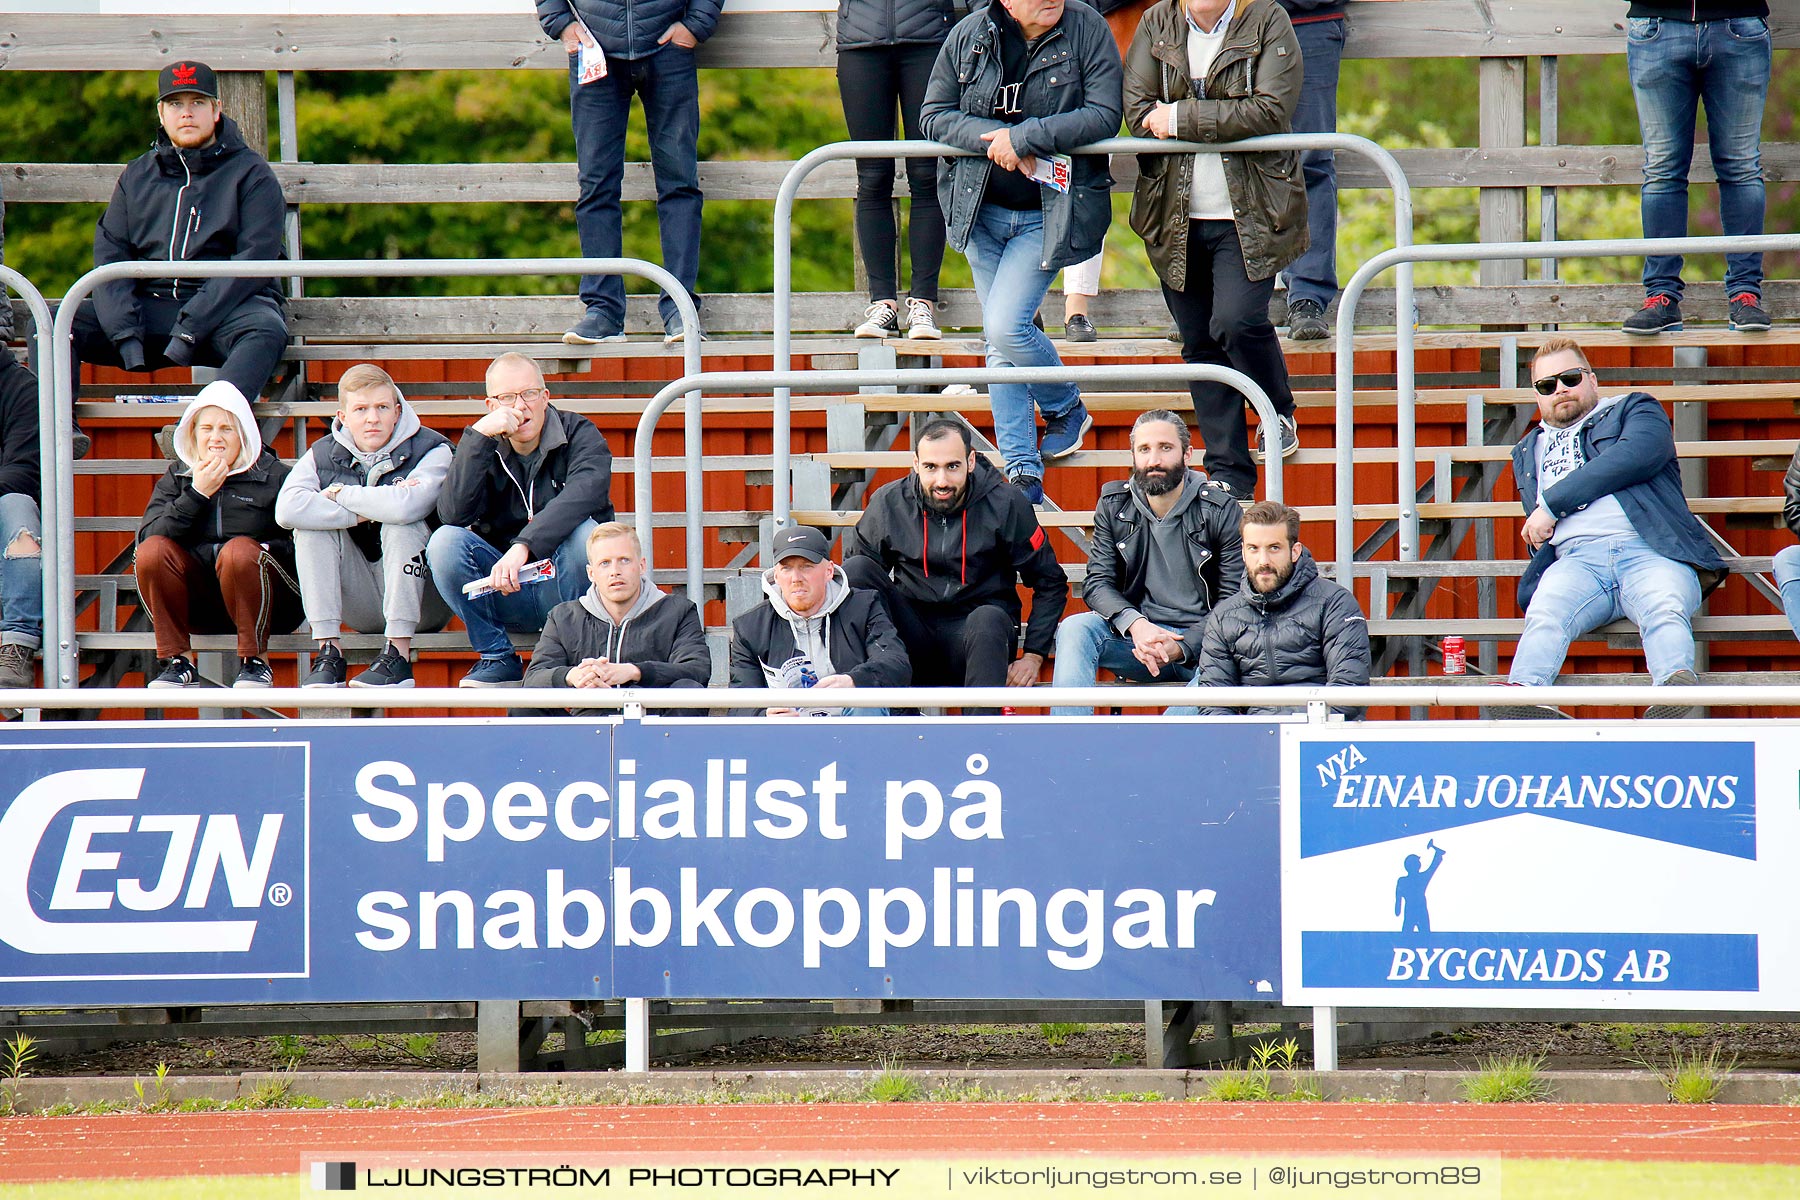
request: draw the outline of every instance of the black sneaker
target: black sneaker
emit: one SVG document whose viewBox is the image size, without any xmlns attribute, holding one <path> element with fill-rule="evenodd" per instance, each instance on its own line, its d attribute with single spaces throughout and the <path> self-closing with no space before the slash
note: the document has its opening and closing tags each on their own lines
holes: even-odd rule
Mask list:
<svg viewBox="0 0 1800 1200">
<path fill-rule="evenodd" d="M 160 661 L 160 672 L 147 683 L 148 688 L 180 688 L 200 686 L 201 681 L 196 668 L 186 657 L 178 655 Z"/>
<path fill-rule="evenodd" d="M 881 339 L 897 336 L 899 332 L 899 307 L 896 300 L 875 300 L 866 308 L 862 322 L 853 329 L 853 336 L 860 339 Z"/>
<path fill-rule="evenodd" d="M 1045 498 L 1041 478 L 1025 473 L 1021 473 L 1009 477 L 1009 482 L 1019 489 L 1034 506 L 1041 504 Z"/>
<path fill-rule="evenodd" d="M 369 668 L 350 681 L 351 687 L 368 688 L 390 687 L 410 688 L 416 685 L 408 657 L 397 651 L 392 642 L 388 642 L 385 649 L 374 661 Z"/>
<path fill-rule="evenodd" d="M 494 658 L 482 657 L 459 682 L 458 687 L 482 688 L 518 686 L 524 677 L 524 666 L 522 660 L 513 652 Z"/>
<path fill-rule="evenodd" d="M 336 644 L 326 643 L 315 653 L 312 668 L 302 681 L 302 688 L 325 688 L 345 686 L 346 674 L 346 663 Z"/>
<path fill-rule="evenodd" d="M 598 308 L 589 308 L 577 324 L 563 335 L 562 341 L 569 345 L 592 345 L 614 342 L 622 342 L 626 340 L 623 330 L 613 323 Z"/>
<path fill-rule="evenodd" d="M 1650 720 L 1666 720 L 1685 719 L 1694 715 L 1694 707 L 1684 704 L 1659 704 L 1648 707 L 1645 711 L 1644 718 Z M 1699 681 L 1695 673 L 1690 670 L 1683 669 L 1677 671 L 1658 683 L 1658 687 L 1689 687 L 1698 685 Z"/>
<path fill-rule="evenodd" d="M 1760 306 L 1760 296 L 1750 292 L 1743 292 L 1731 297 L 1729 308 L 1729 328 L 1734 331 L 1745 332 L 1767 332 L 1772 326 L 1770 315 Z"/>
<path fill-rule="evenodd" d="M 1640 335 L 1650 335 L 1683 330 L 1683 320 L 1678 300 L 1666 294 L 1658 293 L 1648 296 L 1640 309 L 1625 320 L 1622 326 L 1624 333 Z"/>
<path fill-rule="evenodd" d="M 72 459 L 81 460 L 87 457 L 91 449 L 91 438 L 82 429 L 77 422 L 71 426 L 72 443 Z"/>
<path fill-rule="evenodd" d="M 265 659 L 259 656 L 250 656 L 240 660 L 240 669 L 232 686 L 236 689 L 256 689 L 273 687 L 272 671 Z"/>
<path fill-rule="evenodd" d="M 1299 446 L 1296 419 L 1292 416 L 1280 416 L 1277 423 L 1280 434 L 1280 457 L 1287 458 L 1296 452 Z M 1268 427 L 1265 423 L 1260 429 L 1258 443 L 1253 455 L 1254 460 L 1258 462 L 1265 461 L 1268 453 Z"/>
<path fill-rule="evenodd" d="M 1324 314 L 1324 308 L 1318 301 L 1310 299 L 1295 299 L 1288 305 L 1289 335 L 1292 340 L 1322 340 L 1329 336 L 1330 330 Z"/>
<path fill-rule="evenodd" d="M 1086 314 L 1071 314 L 1065 322 L 1065 340 L 1075 343 L 1090 343 L 1097 340 L 1097 330 Z"/>
</svg>

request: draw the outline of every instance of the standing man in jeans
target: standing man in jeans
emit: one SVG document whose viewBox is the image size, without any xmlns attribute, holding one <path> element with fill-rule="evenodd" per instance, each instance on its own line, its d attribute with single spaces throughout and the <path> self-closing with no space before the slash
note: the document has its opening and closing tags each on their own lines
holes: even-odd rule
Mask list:
<svg viewBox="0 0 1800 1200">
<path fill-rule="evenodd" d="M 1085 4 L 1053 0 L 997 0 L 963 19 L 952 31 L 936 61 L 920 114 L 924 136 L 982 156 L 945 159 L 937 182 L 951 246 L 967 255 L 982 308 L 988 366 L 1061 367 L 1060 356 L 1033 318 L 1058 270 L 1096 255 L 1111 219 L 1109 163 L 1104 155 L 1075 156 L 1064 189 L 1032 178 L 1041 161 L 1118 133 L 1122 114 L 1120 57 L 1105 19 Z M 1034 504 L 1042 500 L 1043 460 L 1062 458 L 1077 451 L 1092 423 L 1074 383 L 989 385 L 997 441 L 1007 476 Z M 1040 445 L 1035 409 L 1047 418 Z"/>
<path fill-rule="evenodd" d="M 1338 292 L 1335 262 L 1337 199 L 1334 155 L 1331 150 L 1309 150 L 1303 153 L 1302 167 L 1308 210 L 1309 246 L 1285 271 L 1290 338 L 1297 340 L 1319 340 L 1330 336 L 1330 326 L 1326 315 Z M 1288 14 L 1300 48 L 1304 70 L 1297 106 L 1292 121 L 1293 133 L 1335 133 L 1337 128 L 1337 93 L 1346 28 L 1345 14 L 1346 0 L 1278 0 Z"/>
<path fill-rule="evenodd" d="M 1766 198 L 1760 159 L 1761 127 L 1773 60 L 1765 0 L 1688 0 L 1660 3 L 1632 0 L 1627 21 L 1627 63 L 1639 115 L 1644 154 L 1641 212 L 1645 238 L 1682 237 L 1688 234 L 1688 181 L 1699 105 L 1704 103 L 1711 158 L 1718 182 L 1721 231 L 1725 236 L 1762 234 Z M 1645 304 L 1623 322 L 1625 333 L 1645 335 L 1682 330 L 1682 255 L 1647 256 L 1643 271 Z M 1772 320 L 1761 304 L 1762 255 L 1737 252 L 1726 256 L 1725 288 L 1731 330 L 1766 331 Z"/>
<path fill-rule="evenodd" d="M 693 295 L 697 285 L 703 197 L 698 178 L 697 143 L 700 115 L 694 50 L 713 33 L 720 15 L 721 0 L 537 0 L 537 14 L 545 34 L 561 40 L 569 55 L 571 107 L 579 176 L 579 193 L 575 213 L 582 256 L 613 259 L 623 255 L 621 199 L 626 138 L 631 96 L 637 94 L 643 106 L 656 187 L 663 265 Z M 624 340 L 625 295 L 622 277 L 584 275 L 579 293 L 587 312 L 563 338 L 567 344 L 586 345 Z M 674 302 L 665 294 L 658 303 L 667 343 L 680 342 L 687 333 Z M 605 56 L 605 76 L 581 83 L 581 50 L 596 44 Z"/>
</svg>

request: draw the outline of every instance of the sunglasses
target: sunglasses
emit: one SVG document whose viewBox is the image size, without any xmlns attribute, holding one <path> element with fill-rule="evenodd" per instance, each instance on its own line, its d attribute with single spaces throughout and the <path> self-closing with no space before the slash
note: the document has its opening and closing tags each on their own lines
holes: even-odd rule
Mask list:
<svg viewBox="0 0 1800 1200">
<path fill-rule="evenodd" d="M 1572 388 L 1578 385 L 1584 375 L 1593 374 L 1592 368 L 1580 367 L 1566 370 L 1552 376 L 1535 380 L 1532 385 L 1538 395 L 1551 396 L 1559 386 Z"/>
</svg>

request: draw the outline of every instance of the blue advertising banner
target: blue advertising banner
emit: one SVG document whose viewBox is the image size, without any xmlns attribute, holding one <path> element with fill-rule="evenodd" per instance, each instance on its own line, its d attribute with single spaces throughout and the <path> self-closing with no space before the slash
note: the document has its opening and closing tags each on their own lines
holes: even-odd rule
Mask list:
<svg viewBox="0 0 1800 1200">
<path fill-rule="evenodd" d="M 0 731 L 0 1006 L 609 997 L 1269 998 L 1280 992 L 1278 726 L 1261 723 L 1072 726 L 1051 721 L 432 721 L 175 724 L 31 726 Z"/>
<path fill-rule="evenodd" d="M 1736 731 L 1715 723 L 1671 730 L 1610 724 L 1520 733 L 1516 727 L 1460 724 L 1453 729 L 1291 728 L 1283 734 L 1284 998 L 1294 1004 L 1696 1007 L 1750 1010 L 1800 1007 L 1790 883 L 1800 870 L 1793 736 L 1781 725 Z"/>
</svg>

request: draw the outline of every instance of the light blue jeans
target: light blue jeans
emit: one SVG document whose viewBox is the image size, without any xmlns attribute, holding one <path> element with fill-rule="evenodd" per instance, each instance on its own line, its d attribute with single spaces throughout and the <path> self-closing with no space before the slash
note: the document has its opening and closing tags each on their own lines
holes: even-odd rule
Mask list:
<svg viewBox="0 0 1800 1200">
<path fill-rule="evenodd" d="M 1045 269 L 1042 210 L 1013 210 L 985 204 L 977 212 L 964 250 L 982 308 L 988 367 L 1064 365 L 1050 339 L 1032 321 L 1057 272 Z M 997 442 L 1008 477 L 1024 474 L 1042 479 L 1044 471 L 1039 448 L 1035 411 L 1042 411 L 1046 418 L 1065 416 L 1082 404 L 1078 387 L 1073 383 L 1027 385 L 994 383 L 989 389 Z"/>
<path fill-rule="evenodd" d="M 1623 616 L 1638 625 L 1652 681 L 1660 683 L 1679 670 L 1694 670 L 1695 654 L 1690 619 L 1701 603 L 1699 577 L 1691 566 L 1659 555 L 1636 534 L 1582 540 L 1559 552 L 1556 560 L 1544 573 L 1525 616 L 1525 627 L 1515 652 L 1508 682 L 1536 686 L 1553 682 L 1575 637 Z"/>
<path fill-rule="evenodd" d="M 1122 678 L 1138 682 L 1186 682 L 1193 676 L 1193 665 L 1173 665 L 1163 668 L 1161 674 L 1153 677 L 1148 670 L 1132 653 L 1133 639 L 1118 633 L 1110 622 L 1093 612 L 1084 612 L 1064 619 L 1057 629 L 1052 687 L 1083 687 L 1095 685 L 1099 668 L 1109 669 Z M 1086 707 L 1052 707 L 1052 716 L 1092 715 L 1093 709 Z M 1179 636 L 1181 630 L 1165 628 Z"/>
<path fill-rule="evenodd" d="M 1797 636 L 1800 636 L 1800 545 L 1786 547 L 1775 556 L 1773 564 L 1773 574 L 1782 599 L 1784 611 Z"/>
<path fill-rule="evenodd" d="M 1688 181 L 1699 104 L 1704 103 L 1710 150 L 1718 181 L 1721 230 L 1724 235 L 1763 233 L 1766 194 L 1760 164 L 1761 129 L 1772 64 L 1772 43 L 1766 20 L 1752 17 L 1691 22 L 1661 18 L 1628 18 L 1627 64 L 1638 110 L 1645 157 L 1640 202 L 1645 237 L 1682 237 L 1688 234 Z M 1646 293 L 1682 297 L 1682 256 L 1647 256 L 1642 274 Z M 1760 296 L 1763 275 L 1761 254 L 1734 254 L 1726 256 L 1726 296 L 1749 291 Z"/>
<path fill-rule="evenodd" d="M 41 647 L 43 626 L 43 582 L 41 549 L 37 556 L 14 556 L 7 550 L 21 531 L 42 544 L 40 507 L 34 497 L 19 492 L 0 495 L 0 643 L 21 645 L 35 649 Z"/>
<path fill-rule="evenodd" d="M 576 599 L 589 587 L 585 542 L 597 522 L 585 519 L 552 554 L 557 578 L 523 586 L 510 596 L 492 592 L 472 598 L 462 594 L 463 584 L 489 575 L 504 553 L 467 528 L 443 525 L 433 532 L 425 550 L 431 575 L 450 610 L 466 624 L 472 647 L 484 658 L 504 658 L 515 653 L 507 631 L 540 632 L 551 609 L 563 601 Z"/>
</svg>

